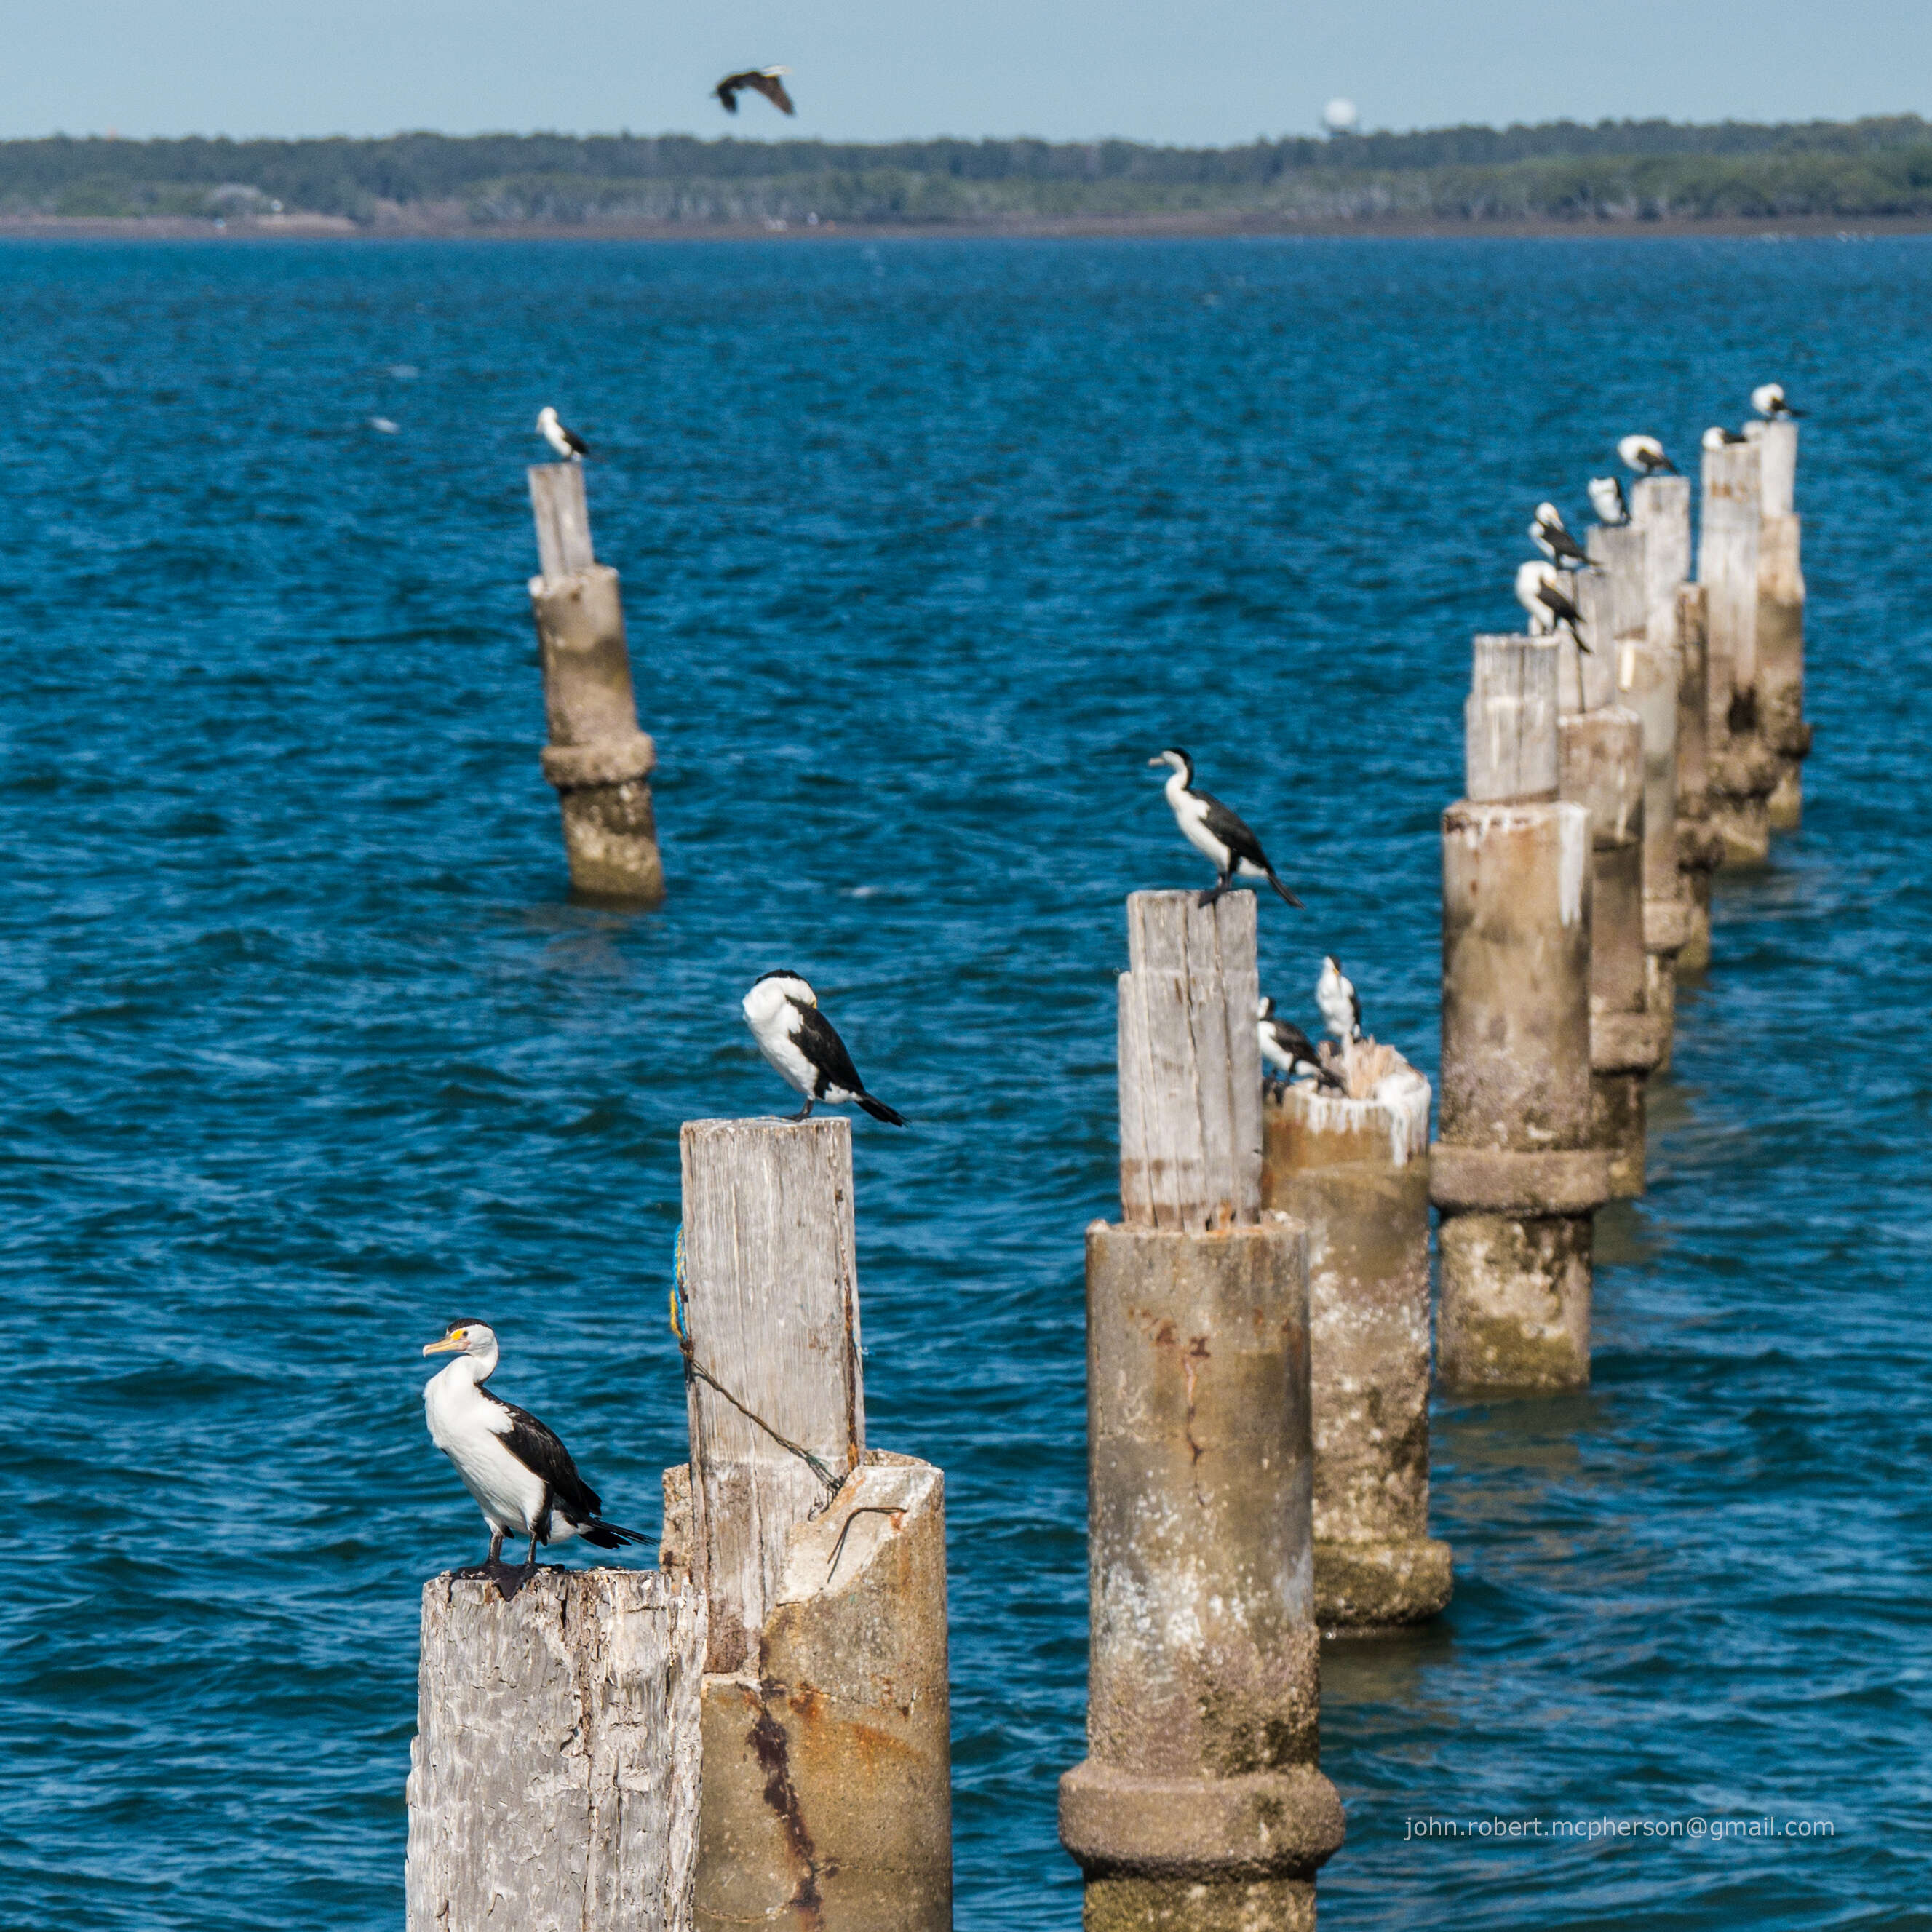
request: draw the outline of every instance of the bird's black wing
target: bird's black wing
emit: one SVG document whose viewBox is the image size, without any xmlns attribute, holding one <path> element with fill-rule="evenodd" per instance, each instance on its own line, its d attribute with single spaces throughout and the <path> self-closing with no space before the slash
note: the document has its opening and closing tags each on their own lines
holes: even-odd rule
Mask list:
<svg viewBox="0 0 1932 1932">
<path fill-rule="evenodd" d="M 1362 1003 L 1359 992 L 1351 981 L 1351 994 L 1354 1025 L 1356 1034 L 1360 1034 L 1362 1010 Z"/>
<path fill-rule="evenodd" d="M 1277 1045 L 1292 1058 L 1317 1066 L 1320 1064 L 1316 1048 L 1304 1030 L 1292 1022 L 1277 1018 L 1268 1022 Z"/>
<path fill-rule="evenodd" d="M 818 1009 L 793 1002 L 800 1018 L 794 1037 L 800 1049 L 820 1074 L 814 1098 L 824 1099 L 830 1088 L 835 1086 L 854 1096 L 864 1093 L 864 1084 L 839 1035 Z"/>
<path fill-rule="evenodd" d="M 795 106 L 780 77 L 775 75 L 760 74 L 752 77 L 750 83 L 787 116 L 795 114 Z"/>
<path fill-rule="evenodd" d="M 590 454 L 589 445 L 572 430 L 560 424 L 560 428 L 567 446 L 576 454 L 580 457 Z"/>
<path fill-rule="evenodd" d="M 1546 534 L 1553 548 L 1558 555 L 1572 557 L 1584 562 L 1588 561 L 1587 550 L 1565 530 L 1546 526 Z"/>
<path fill-rule="evenodd" d="M 727 112 L 734 114 L 737 112 L 736 92 L 740 88 L 747 84 L 750 77 L 745 75 L 733 75 L 722 80 L 713 92 Z"/>
<path fill-rule="evenodd" d="M 514 1456 L 547 1483 L 553 1503 L 577 1522 L 595 1520 L 602 1512 L 601 1498 L 580 1476 L 567 1448 L 552 1430 L 533 1415 L 483 1388 L 478 1391 L 507 1414 L 510 1425 L 501 1438 Z"/>
<path fill-rule="evenodd" d="M 1273 870 L 1255 833 L 1237 814 L 1214 796 L 1197 789 L 1193 793 L 1205 808 L 1205 824 L 1208 830 L 1227 848 L 1233 860 L 1244 860 L 1266 872 Z"/>
</svg>

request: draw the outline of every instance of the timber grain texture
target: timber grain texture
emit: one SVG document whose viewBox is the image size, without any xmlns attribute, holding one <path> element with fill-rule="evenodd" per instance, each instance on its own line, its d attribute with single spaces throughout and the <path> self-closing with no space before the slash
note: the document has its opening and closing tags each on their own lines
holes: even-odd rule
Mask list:
<svg viewBox="0 0 1932 1932">
<path fill-rule="evenodd" d="M 554 581 L 588 571 L 594 563 L 583 468 L 578 464 L 561 463 L 530 466 L 527 475 L 538 540 L 541 572 L 544 579 Z"/>
<path fill-rule="evenodd" d="M 1554 800 L 1557 794 L 1559 644 L 1554 638 L 1490 634 L 1474 639 L 1472 688 L 1466 704 L 1466 797 L 1476 803 Z"/>
<path fill-rule="evenodd" d="M 492 1581 L 443 1574 L 424 1586 L 418 1735 L 412 1744 L 406 1888 L 406 1932 L 688 1932 L 697 1858 L 704 1616 L 701 1597 L 688 1582 L 646 1570 L 542 1569 L 506 1604 Z"/>
<path fill-rule="evenodd" d="M 854 1232 L 850 1122 L 824 1116 L 795 1124 L 773 1120 L 688 1121 L 682 1130 L 686 1311 L 694 1358 L 742 1403 L 789 1440 L 812 1452 L 839 1481 L 861 1462 L 865 1429 Z M 710 1671 L 757 1670 L 760 1634 L 778 1596 L 789 1532 L 825 1504 L 829 1490 L 812 1469 L 700 1379 L 689 1384 L 688 1418 L 693 1472 L 692 1569 L 710 1606 Z"/>
</svg>

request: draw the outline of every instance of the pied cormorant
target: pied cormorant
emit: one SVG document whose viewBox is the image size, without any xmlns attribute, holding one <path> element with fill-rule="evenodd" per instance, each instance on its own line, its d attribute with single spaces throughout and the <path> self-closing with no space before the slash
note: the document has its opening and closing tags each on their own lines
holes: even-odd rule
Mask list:
<svg viewBox="0 0 1932 1932">
<path fill-rule="evenodd" d="M 1328 1034 L 1342 1042 L 1358 1041 L 1363 1038 L 1360 998 L 1352 982 L 1343 974 L 1335 956 L 1324 956 L 1324 966 L 1316 989 L 1316 999 Z"/>
<path fill-rule="evenodd" d="M 1549 635 L 1559 626 L 1568 628 L 1580 651 L 1593 655 L 1582 633 L 1582 614 L 1562 587 L 1562 575 L 1552 564 L 1538 560 L 1524 562 L 1517 571 L 1515 585 L 1516 597 L 1529 615 L 1531 635 Z"/>
<path fill-rule="evenodd" d="M 1275 1016 L 1275 1002 L 1270 996 L 1262 996 L 1257 1002 L 1257 1026 L 1259 1048 L 1264 1060 L 1280 1070 L 1282 1089 L 1300 1073 L 1314 1076 L 1318 1085 L 1333 1086 L 1346 1094 L 1346 1085 L 1340 1075 L 1322 1060 L 1318 1051 L 1305 1033 L 1292 1022 Z"/>
<path fill-rule="evenodd" d="M 1660 440 L 1648 434 L 1631 434 L 1622 438 L 1617 446 L 1619 459 L 1629 468 L 1647 476 L 1662 472 L 1676 473 L 1676 466 L 1667 455 Z"/>
<path fill-rule="evenodd" d="M 1729 446 L 1744 444 L 1750 440 L 1743 431 L 1734 431 L 1720 425 L 1712 425 L 1706 429 L 1701 439 L 1701 448 L 1706 452 L 1720 450 Z"/>
<path fill-rule="evenodd" d="M 1292 907 L 1301 908 L 1301 902 L 1277 875 L 1252 830 L 1229 808 L 1209 794 L 1193 788 L 1194 763 L 1186 752 L 1172 747 L 1148 760 L 1150 766 L 1168 765 L 1171 772 L 1163 788 L 1183 836 L 1215 866 L 1219 877 L 1215 886 L 1202 891 L 1197 903 L 1203 908 L 1214 903 L 1229 889 L 1235 876 L 1266 879 L 1284 902 Z"/>
<path fill-rule="evenodd" d="M 493 1329 L 479 1321 L 453 1322 L 442 1339 L 424 1346 L 423 1354 L 454 1354 L 457 1358 L 426 1384 L 425 1414 L 432 1441 L 449 1457 L 488 1523 L 491 1540 L 482 1574 L 493 1576 L 507 1600 L 534 1570 L 536 1548 L 580 1538 L 598 1548 L 611 1550 L 646 1540 L 638 1534 L 602 1520 L 601 1498 L 582 1478 L 563 1442 L 539 1420 L 482 1386 L 499 1364 L 499 1345 Z M 509 1535 L 529 1540 L 524 1574 L 514 1576 L 500 1562 L 502 1544 Z"/>
<path fill-rule="evenodd" d="M 1620 481 L 1612 476 L 1589 479 L 1587 487 L 1591 506 L 1600 524 L 1613 526 L 1627 524 L 1629 520 L 1628 507 Z"/>
<path fill-rule="evenodd" d="M 1751 406 L 1762 417 L 1771 419 L 1801 417 L 1804 412 L 1788 404 L 1783 385 L 1772 382 L 1756 387 L 1750 394 Z"/>
<path fill-rule="evenodd" d="M 900 1127 L 907 1124 L 898 1112 L 868 1093 L 839 1035 L 818 1008 L 817 996 L 808 983 L 795 973 L 781 969 L 761 974 L 742 1001 L 745 1018 L 765 1058 L 804 1099 L 804 1106 L 790 1118 L 799 1121 L 808 1118 L 817 1101 L 856 1105 L 877 1120 Z"/>
<path fill-rule="evenodd" d="M 1545 501 L 1538 506 L 1528 535 L 1544 555 L 1561 567 L 1579 568 L 1588 564 L 1588 553 L 1568 530 L 1558 508 L 1552 502 Z"/>
<path fill-rule="evenodd" d="M 580 436 L 562 423 L 554 407 L 546 405 L 538 413 L 535 428 L 560 458 L 568 462 L 579 462 L 590 452 L 589 446 Z"/>
</svg>

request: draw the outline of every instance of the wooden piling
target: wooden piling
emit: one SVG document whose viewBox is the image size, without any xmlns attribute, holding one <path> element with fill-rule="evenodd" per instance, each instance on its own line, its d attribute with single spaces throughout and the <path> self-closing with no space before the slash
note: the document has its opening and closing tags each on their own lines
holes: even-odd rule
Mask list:
<svg viewBox="0 0 1932 1932">
<path fill-rule="evenodd" d="M 1778 781 L 1767 803 L 1767 820 L 1772 830 L 1794 830 L 1802 820 L 1802 765 L 1810 749 L 1813 730 L 1804 716 L 1804 616 L 1805 592 L 1801 562 L 1800 520 L 1792 508 L 1798 430 L 1794 420 L 1783 418 L 1763 422 L 1757 441 L 1760 456 L 1761 507 L 1760 599 L 1758 610 L 1758 723 L 1762 737 L 1778 764 Z"/>
<path fill-rule="evenodd" d="M 1298 1224 L 1260 1208 L 1260 1074 L 1255 1024 L 1255 902 L 1243 892 L 1202 909 L 1192 893 L 1138 894 L 1130 902 L 1130 969 L 1120 986 L 1122 1221 L 1088 1229 L 1090 1637 L 1088 1756 L 1060 1782 L 1060 1838 L 1084 1870 L 1089 1928 L 1158 1925 L 1176 1932 L 1216 1932 L 1234 1924 L 1312 1927 L 1315 1871 L 1342 1842 L 1340 1801 L 1318 1768 L 1318 1642 L 1312 1588 L 1311 1448 L 1306 1234 Z"/>
<path fill-rule="evenodd" d="M 406 1932 L 690 1932 L 698 1844 L 701 1676 L 705 1638 L 704 1600 L 688 1581 L 640 1570 L 543 1568 L 506 1603 L 493 1580 L 450 1574 L 433 1579 L 423 1589 L 418 1736 L 412 1742 L 406 1886 Z"/>
<path fill-rule="evenodd" d="M 1607 1157 L 1592 1145 L 1590 992 L 1592 871 L 1590 814 L 1582 806 L 1557 800 L 1556 645 L 1546 639 L 1479 638 L 1467 728 L 1466 797 L 1444 811 L 1441 1138 L 1431 1154 L 1430 1195 L 1441 1215 L 1438 1370 L 1445 1384 L 1463 1388 L 1566 1387 L 1588 1382 L 1592 1283 L 1591 1216 L 1609 1194 Z"/>
<path fill-rule="evenodd" d="M 528 473 L 542 571 L 529 584 L 543 674 L 549 740 L 540 760 L 544 776 L 558 793 L 572 888 L 596 898 L 654 904 L 663 898 L 664 884 L 649 779 L 656 763 L 653 741 L 638 728 L 616 572 L 593 559 L 582 466 L 573 463 L 532 466 Z"/>
<path fill-rule="evenodd" d="M 694 1923 L 703 1932 L 756 1922 L 810 1926 L 816 1932 L 944 1932 L 951 1924 L 950 1783 L 943 1476 L 928 1463 L 866 1447 L 849 1120 L 833 1116 L 806 1120 L 690 1121 L 681 1136 L 684 1187 L 684 1306 L 692 1465 L 667 1476 L 666 1563 L 686 1563 L 707 1600 L 712 1633 L 703 1690 L 703 1797 Z"/>
</svg>

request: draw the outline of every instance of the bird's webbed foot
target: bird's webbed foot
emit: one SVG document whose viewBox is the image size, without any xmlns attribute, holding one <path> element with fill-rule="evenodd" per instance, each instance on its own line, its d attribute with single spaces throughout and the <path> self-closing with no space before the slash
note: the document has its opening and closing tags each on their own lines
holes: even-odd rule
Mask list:
<svg viewBox="0 0 1932 1932">
<path fill-rule="evenodd" d="M 1225 879 L 1218 881 L 1213 887 L 1204 890 L 1197 896 L 1197 908 L 1204 909 L 1215 904 L 1228 889 L 1230 881 Z"/>
</svg>

